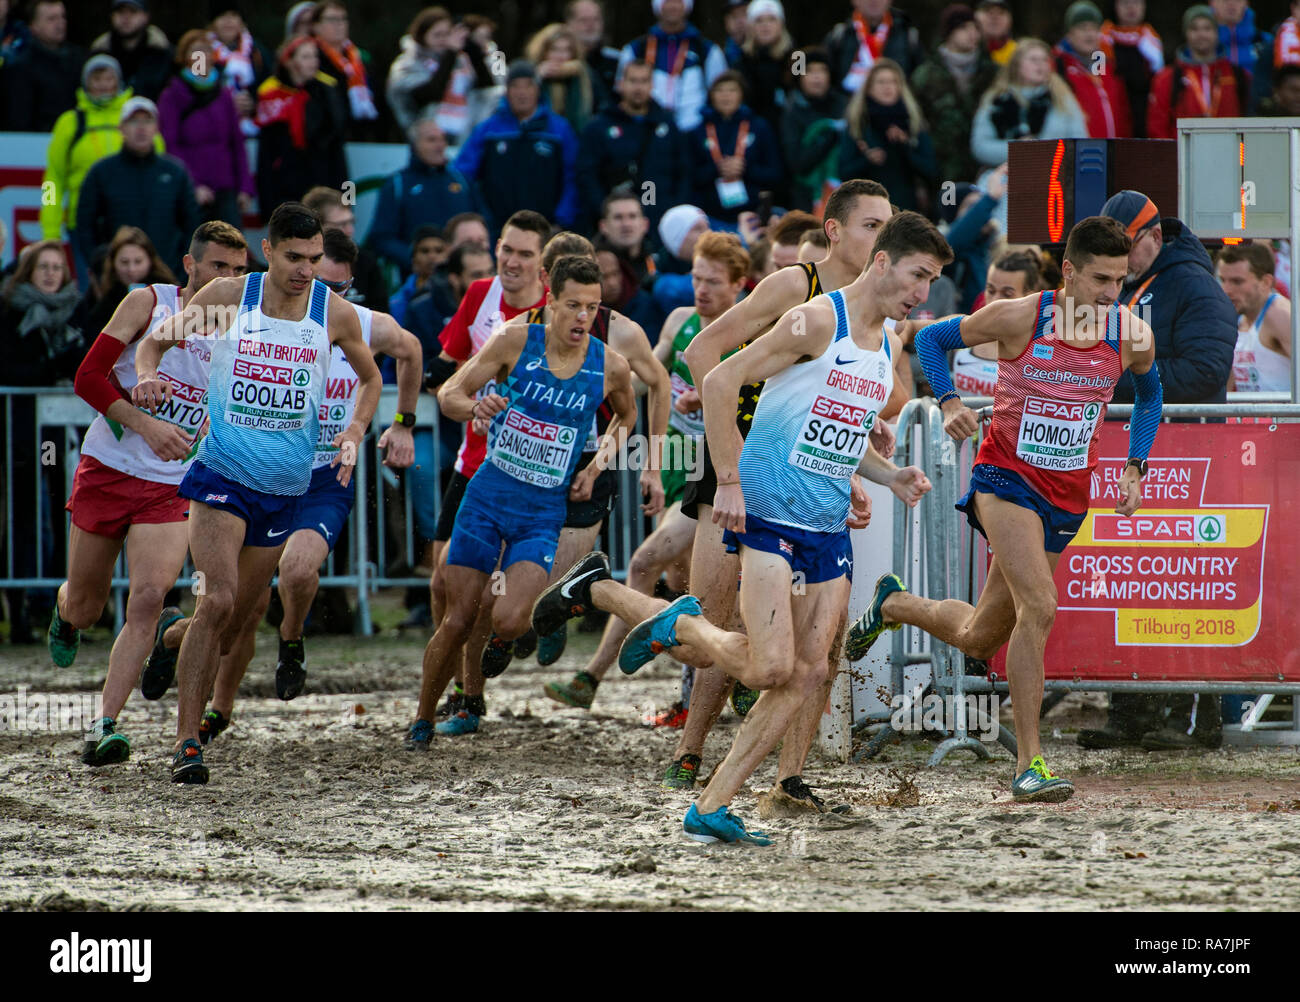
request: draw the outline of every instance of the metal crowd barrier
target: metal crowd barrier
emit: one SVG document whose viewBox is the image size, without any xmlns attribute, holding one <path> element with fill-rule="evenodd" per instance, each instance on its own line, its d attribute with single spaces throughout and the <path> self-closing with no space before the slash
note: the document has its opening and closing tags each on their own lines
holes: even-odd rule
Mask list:
<svg viewBox="0 0 1300 1002">
<path fill-rule="evenodd" d="M 920 466 L 932 482 L 932 489 L 914 510 L 895 500 L 893 565 L 909 590 L 937 601 L 954 598 L 974 604 L 978 599 L 985 571 L 983 539 L 953 507 L 968 487 L 975 453 L 991 410 L 992 398 L 969 398 L 965 401 L 982 419 L 981 436 L 958 445 L 943 430 L 943 412 L 932 397 L 909 400 L 898 416 L 895 464 Z M 966 695 L 1008 694 L 1009 683 L 966 674 L 965 655 L 959 650 L 909 625 L 892 633 L 890 697 L 905 695 L 905 670 L 908 665 L 930 664 L 935 693 L 952 700 L 954 729 L 931 754 L 927 765 L 936 766 L 952 751 L 969 750 L 980 759 L 989 759 L 988 747 L 969 732 Z M 1139 682 L 1045 679 L 1045 694 L 1087 691 L 1156 694 L 1183 693 L 1283 695 L 1300 696 L 1300 683 L 1268 682 L 1143 681 Z M 1244 399 L 1222 404 L 1165 404 L 1162 415 L 1168 419 L 1265 418 L 1290 422 L 1300 420 L 1300 407 L 1283 394 L 1239 394 Z M 886 744 L 901 737 L 889 724 L 891 711 L 870 714 L 859 729 L 884 723 L 854 758 L 858 761 L 873 757 Z M 999 723 L 998 742 L 1014 756 L 1017 750 L 1014 732 Z M 1110 405 L 1107 418 L 1130 418 L 1132 405 Z M 1300 699 L 1295 700 L 1295 727 L 1300 730 Z"/>
<path fill-rule="evenodd" d="M 62 508 L 71 491 L 82 439 L 96 413 L 68 387 L 0 387 L 0 416 L 4 417 L 0 446 L 3 451 L 4 557 L 0 562 L 0 589 L 57 589 L 66 577 L 66 541 L 71 518 Z M 379 588 L 428 587 L 429 579 L 414 572 L 420 557 L 414 512 L 415 496 L 414 477 L 383 466 L 378 439 L 396 411 L 397 388 L 385 386 L 353 477 L 358 498 L 346 527 L 346 542 L 331 553 L 321 573 L 321 586 L 356 589 L 355 633 L 365 636 L 372 632 L 371 598 Z M 615 576 L 625 580 L 632 554 L 647 534 L 639 506 L 638 471 L 620 469 L 620 494 L 606 529 L 606 544 Z M 439 408 L 432 394 L 422 393 L 417 405 L 418 431 L 433 435 L 433 466 L 440 470 L 447 457 L 439 444 Z M 124 552 L 113 573 L 112 590 L 117 630 L 124 621 L 129 580 Z M 17 525 L 15 511 L 19 491 L 27 494 L 34 516 Z M 21 570 L 14 544 L 35 546 L 34 564 Z M 188 590 L 193 580 L 188 560 L 176 586 Z M 15 416 L 24 424 L 30 415 L 31 436 L 15 435 Z M 435 517 L 442 501 L 439 489 L 434 500 Z"/>
</svg>

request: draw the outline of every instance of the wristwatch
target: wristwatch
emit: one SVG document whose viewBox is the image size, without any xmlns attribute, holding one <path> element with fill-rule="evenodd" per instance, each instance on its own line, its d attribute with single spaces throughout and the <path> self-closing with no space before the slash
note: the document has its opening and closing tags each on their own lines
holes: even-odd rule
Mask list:
<svg viewBox="0 0 1300 1002">
<path fill-rule="evenodd" d="M 1126 464 L 1125 471 L 1130 466 L 1136 466 L 1139 474 L 1139 479 L 1144 478 L 1147 473 L 1148 465 L 1147 461 L 1143 459 L 1139 459 L 1130 457 Z"/>
<path fill-rule="evenodd" d="M 398 412 L 395 416 L 394 423 L 409 429 L 413 429 L 416 424 L 416 414 L 413 412 Z"/>
</svg>

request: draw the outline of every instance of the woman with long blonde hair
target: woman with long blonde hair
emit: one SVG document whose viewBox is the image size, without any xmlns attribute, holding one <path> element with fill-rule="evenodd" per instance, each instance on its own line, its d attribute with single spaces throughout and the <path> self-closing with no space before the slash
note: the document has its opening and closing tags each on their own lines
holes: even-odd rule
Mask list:
<svg viewBox="0 0 1300 1002">
<path fill-rule="evenodd" d="M 537 68 L 544 99 L 553 111 L 565 118 L 576 132 L 580 132 L 593 113 L 596 89 L 591 78 L 591 70 L 582 55 L 582 49 L 575 35 L 564 23 L 553 23 L 539 30 L 525 45 L 525 55 Z"/>
<path fill-rule="evenodd" d="M 1088 133 L 1082 111 L 1068 85 L 1055 71 L 1050 47 L 1040 39 L 1024 38 L 1017 41 L 1015 51 L 1006 64 L 1000 68 L 992 84 L 982 98 L 973 122 L 971 140 L 972 152 L 980 164 L 992 168 L 1007 161 L 1008 142 L 1015 139 L 1049 139 L 1086 137 Z"/>
<path fill-rule="evenodd" d="M 841 179 L 862 178 L 878 181 L 888 189 L 891 199 L 900 209 L 926 211 L 930 209 L 929 188 L 936 179 L 937 167 L 934 149 L 927 125 L 899 64 L 889 59 L 876 60 L 851 100 L 845 113 L 846 131 L 841 147 L 839 166 Z"/>
</svg>

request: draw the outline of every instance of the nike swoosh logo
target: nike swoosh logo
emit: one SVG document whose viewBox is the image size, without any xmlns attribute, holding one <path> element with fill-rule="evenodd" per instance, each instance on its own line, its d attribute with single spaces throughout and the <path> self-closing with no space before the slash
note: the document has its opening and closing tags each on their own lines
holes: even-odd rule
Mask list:
<svg viewBox="0 0 1300 1002">
<path fill-rule="evenodd" d="M 332 534 L 324 524 L 325 523 L 318 523 L 318 524 L 325 534 L 327 539 L 332 538 Z"/>
<path fill-rule="evenodd" d="M 837 557 L 837 565 L 842 566 L 851 565 L 851 559 L 844 556 Z"/>
<path fill-rule="evenodd" d="M 268 328 L 264 328 L 260 329 L 250 329 L 245 332 L 248 334 L 253 334 L 268 333 L 273 332 Z"/>
<path fill-rule="evenodd" d="M 561 596 L 565 598 L 573 598 L 571 588 L 580 582 L 585 578 L 598 572 L 598 569 L 593 569 L 561 586 L 560 591 Z"/>
<path fill-rule="evenodd" d="M 268 538 L 276 538 L 288 532 L 288 530 L 282 530 L 278 532 L 274 532 L 268 529 L 267 534 Z"/>
<path fill-rule="evenodd" d="M 835 361 L 837 365 L 844 365 L 851 364 L 857 361 L 857 359 L 853 359 L 845 360 L 841 358 L 837 355 Z"/>
<path fill-rule="evenodd" d="M 1090 360 L 1090 365 L 1096 365 L 1101 364 L 1101 360 Z"/>
</svg>

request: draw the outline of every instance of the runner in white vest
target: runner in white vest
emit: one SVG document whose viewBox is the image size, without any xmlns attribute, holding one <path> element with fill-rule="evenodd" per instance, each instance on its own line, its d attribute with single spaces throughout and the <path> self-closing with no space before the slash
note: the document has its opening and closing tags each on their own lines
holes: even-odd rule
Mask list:
<svg viewBox="0 0 1300 1002">
<path fill-rule="evenodd" d="M 1292 367 L 1291 302 L 1275 291 L 1275 262 L 1273 252 L 1265 243 L 1226 246 L 1217 256 L 1216 270 L 1221 285 L 1239 314 L 1239 331 L 1234 358 L 1233 374 L 1228 389 L 1253 392 L 1290 390 Z"/>
<path fill-rule="evenodd" d="M 359 378 L 339 346 L 334 346 L 319 416 L 319 429 L 311 484 L 298 509 L 279 566 L 279 591 L 285 612 L 280 627 L 280 648 L 276 674 L 277 696 L 289 700 L 300 693 L 306 676 L 303 628 L 318 587 L 320 567 L 334 547 L 355 503 L 355 487 L 339 485 L 332 463 L 339 450 L 333 441 L 350 425 L 356 404 Z M 398 404 L 394 423 L 380 436 L 379 445 L 387 449 L 385 465 L 400 468 L 408 467 L 415 457 L 412 431 L 423 370 L 422 350 L 417 337 L 401 328 L 390 315 L 353 305 L 361 324 L 362 338 L 372 354 L 385 354 L 397 360 Z M 268 587 L 243 623 L 233 649 L 222 657 L 212 698 L 199 727 L 200 743 L 208 744 L 229 725 L 237 691 L 255 652 L 256 629 L 265 614 L 272 593 Z M 341 296 L 350 288 L 357 245 L 340 230 L 330 229 L 324 233 L 324 257 L 316 269 L 317 280 Z M 169 674 L 189 621 L 185 620 L 162 632 L 144 672 L 146 678 L 158 672 Z"/>
<path fill-rule="evenodd" d="M 314 280 L 313 270 L 324 254 L 320 218 L 299 203 L 283 203 L 272 213 L 262 248 L 269 270 L 243 279 L 214 281 L 137 349 L 135 403 L 153 410 L 165 405 L 173 387 L 157 373 L 165 352 L 197 336 L 214 335 L 209 390 L 210 430 L 178 491 L 191 499 L 190 543 L 200 599 L 178 655 L 179 701 L 177 745 L 172 765 L 173 782 L 206 783 L 208 776 L 199 741 L 200 718 L 217 673 L 220 655 L 231 649 L 241 626 L 269 583 L 310 481 L 332 345 L 339 345 L 360 380 L 352 423 L 334 439 L 338 483 L 349 484 L 359 448 L 379 400 L 380 374 L 362 338 L 360 321 L 350 304 Z"/>
<path fill-rule="evenodd" d="M 77 655 L 81 630 L 97 622 L 109 597 L 114 568 L 125 544 L 130 581 L 125 623 L 110 652 L 103 692 L 102 715 L 86 738 L 82 759 L 90 766 L 124 761 L 129 755 L 129 740 L 116 730 L 116 722 L 139 675 L 139 667 L 154 640 L 154 628 L 166 594 L 175 584 L 188 551 L 187 500 L 177 495 L 177 486 L 188 470 L 207 420 L 207 387 L 211 344 L 196 340 L 168 356 L 158 375 L 173 388 L 168 401 L 153 416 L 131 405 L 128 394 L 136 382 L 135 357 L 139 343 L 213 279 L 243 275 L 247 266 L 247 248 L 242 234 L 225 222 L 213 221 L 196 229 L 184 261 L 189 281 L 184 288 L 160 284 L 129 291 L 83 361 L 76 378 L 77 393 L 99 411 L 85 437 L 67 509 L 71 514 L 68 577 L 59 590 L 47 640 L 54 663 L 67 668 Z"/>
</svg>

